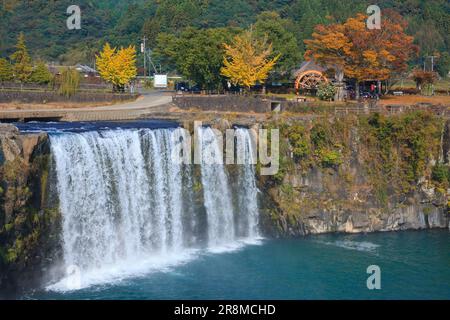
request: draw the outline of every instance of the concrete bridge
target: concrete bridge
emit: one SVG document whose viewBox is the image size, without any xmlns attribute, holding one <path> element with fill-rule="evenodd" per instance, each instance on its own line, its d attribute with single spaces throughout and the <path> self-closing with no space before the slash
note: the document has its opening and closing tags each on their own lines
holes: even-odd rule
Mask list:
<svg viewBox="0 0 450 320">
<path fill-rule="evenodd" d="M 144 93 L 140 98 L 139 97 L 136 101 L 107 106 L 80 108 L 66 108 L 44 109 L 20 110 L 0 110 L 0 122 L 37 121 L 67 121 L 71 122 L 78 121 L 103 121 L 126 120 L 133 120 L 141 118 L 154 112 L 160 112 L 168 111 L 172 98 L 171 94 L 158 92 Z"/>
</svg>

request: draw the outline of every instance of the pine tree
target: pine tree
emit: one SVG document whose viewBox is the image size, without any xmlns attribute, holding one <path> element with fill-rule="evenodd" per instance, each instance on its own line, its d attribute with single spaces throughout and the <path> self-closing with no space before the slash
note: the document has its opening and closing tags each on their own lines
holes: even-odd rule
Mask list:
<svg viewBox="0 0 450 320">
<path fill-rule="evenodd" d="M 5 59 L 4 58 L 0 58 L 0 82 L 2 82 L 9 81 L 13 79 L 13 72 L 11 64 Z"/>
<path fill-rule="evenodd" d="M 30 82 L 31 82 L 39 84 L 47 84 L 51 82 L 53 76 L 52 75 L 48 69 L 44 62 L 40 61 L 37 65 L 33 71 L 30 78 Z"/>
<path fill-rule="evenodd" d="M 33 69 L 31 62 L 31 59 L 27 51 L 25 41 L 25 37 L 23 33 L 19 33 L 18 41 L 15 47 L 16 51 L 12 54 L 10 58 L 14 63 L 13 67 L 15 79 L 23 83 L 28 82 L 32 73 Z"/>
</svg>

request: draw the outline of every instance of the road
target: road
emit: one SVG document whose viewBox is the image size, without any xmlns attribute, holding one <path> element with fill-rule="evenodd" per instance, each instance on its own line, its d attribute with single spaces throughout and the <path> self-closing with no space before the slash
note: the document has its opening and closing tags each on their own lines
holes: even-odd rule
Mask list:
<svg viewBox="0 0 450 320">
<path fill-rule="evenodd" d="M 172 102 L 172 96 L 168 93 L 156 92 L 143 93 L 136 101 L 105 106 L 78 108 L 32 109 L 34 110 L 0 110 L 0 120 L 7 120 L 11 121 L 18 120 L 23 120 L 27 121 L 34 120 L 48 120 L 73 121 L 130 120 L 137 119 L 146 114 L 154 112 L 161 112 L 168 111 L 168 104 Z"/>
</svg>

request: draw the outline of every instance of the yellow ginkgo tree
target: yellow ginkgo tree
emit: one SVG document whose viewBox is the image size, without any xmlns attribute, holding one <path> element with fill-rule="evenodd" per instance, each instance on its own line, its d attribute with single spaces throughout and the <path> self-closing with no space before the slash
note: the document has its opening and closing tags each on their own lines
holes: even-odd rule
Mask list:
<svg viewBox="0 0 450 320">
<path fill-rule="evenodd" d="M 136 60 L 136 51 L 134 46 L 131 46 L 124 48 L 117 49 L 110 46 L 109 43 L 106 43 L 101 53 L 96 56 L 96 60 L 97 68 L 101 77 L 107 82 L 112 83 L 114 91 L 123 91 L 125 86 L 131 82 L 137 75 Z"/>
<path fill-rule="evenodd" d="M 235 37 L 233 44 L 224 44 L 225 50 L 224 65 L 221 70 L 221 75 L 229 79 L 232 84 L 239 85 L 248 89 L 258 83 L 264 82 L 280 57 L 280 55 L 271 58 L 273 50 L 272 45 L 267 42 L 267 39 L 260 39 L 256 38 L 252 30 L 250 29 Z"/>
</svg>

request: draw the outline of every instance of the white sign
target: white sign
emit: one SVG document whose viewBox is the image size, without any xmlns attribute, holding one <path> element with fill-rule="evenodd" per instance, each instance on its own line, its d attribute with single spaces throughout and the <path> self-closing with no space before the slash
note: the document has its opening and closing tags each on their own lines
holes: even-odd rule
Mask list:
<svg viewBox="0 0 450 320">
<path fill-rule="evenodd" d="M 154 87 L 157 88 L 167 88 L 168 86 L 168 82 L 167 75 L 161 75 L 155 74 L 154 79 Z"/>
</svg>

